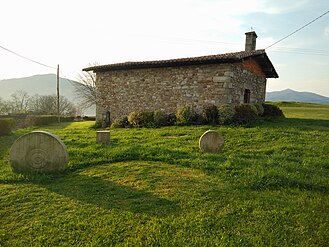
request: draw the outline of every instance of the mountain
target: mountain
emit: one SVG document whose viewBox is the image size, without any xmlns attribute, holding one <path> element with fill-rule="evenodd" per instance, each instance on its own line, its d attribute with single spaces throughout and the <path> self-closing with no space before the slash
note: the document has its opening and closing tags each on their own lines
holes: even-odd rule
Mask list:
<svg viewBox="0 0 329 247">
<path fill-rule="evenodd" d="M 268 92 L 266 94 L 266 101 L 270 101 L 275 102 L 279 101 L 298 102 L 318 103 L 319 104 L 329 104 L 329 97 L 322 96 L 314 93 L 308 92 L 300 92 L 289 89 L 284 90 L 280 91 Z"/>
<path fill-rule="evenodd" d="M 52 95 L 57 93 L 57 78 L 55 74 L 44 74 L 42 75 L 36 75 L 29 77 L 20 78 L 12 79 L 0 80 L 0 97 L 5 99 L 9 99 L 11 94 L 12 94 L 16 91 L 21 90 L 27 92 L 31 96 L 36 94 L 43 95 Z M 60 78 L 60 94 L 66 97 L 71 100 L 75 99 L 73 83 L 78 83 L 78 82 L 67 80 L 69 79 Z"/>
<path fill-rule="evenodd" d="M 57 94 L 57 76 L 54 74 L 44 74 L 40 75 L 36 75 L 28 77 L 11 79 L 0 80 L 0 97 L 4 99 L 8 100 L 13 92 L 21 90 L 27 92 L 31 96 L 36 94 L 43 95 L 52 95 Z M 78 82 L 63 78 L 60 78 L 60 95 L 64 96 L 69 99 L 73 103 L 77 105 L 79 101 L 75 95 L 74 90 L 74 83 L 80 83 Z M 89 115 L 95 115 L 95 110 L 96 109 L 93 108 L 85 110 L 84 114 Z"/>
</svg>

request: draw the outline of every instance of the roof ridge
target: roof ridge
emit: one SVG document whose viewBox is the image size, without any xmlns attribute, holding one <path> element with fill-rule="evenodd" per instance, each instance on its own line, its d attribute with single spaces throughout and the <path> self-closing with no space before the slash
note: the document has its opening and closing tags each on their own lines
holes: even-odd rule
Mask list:
<svg viewBox="0 0 329 247">
<path fill-rule="evenodd" d="M 247 51 L 243 51 L 220 54 L 199 56 L 195 57 L 190 57 L 170 59 L 159 60 L 139 61 L 130 61 L 124 62 L 105 65 L 94 66 L 92 67 L 84 68 L 83 71 L 101 71 L 116 70 L 135 69 L 150 68 L 169 67 L 180 66 L 197 65 L 208 64 L 229 63 L 233 63 L 241 61 L 247 58 L 253 57 L 259 61 L 262 60 L 263 65 L 267 68 L 265 70 L 269 69 L 266 76 L 277 78 L 278 76 L 272 64 L 266 54 L 265 49 L 258 49 L 260 50 Z M 260 55 L 264 55 L 259 59 Z"/>
<path fill-rule="evenodd" d="M 96 68 L 109 67 L 111 67 L 123 65 L 127 65 L 150 64 L 155 64 L 166 63 L 175 62 L 194 61 L 208 59 L 240 59 L 248 57 L 265 53 L 265 49 L 258 49 L 260 50 L 248 51 L 244 51 L 225 53 L 199 56 L 195 56 L 180 58 L 166 59 L 156 60 L 134 61 L 129 61 L 110 64 L 106 65 L 102 65 L 94 66 L 83 69 L 84 70 L 89 71 L 87 70 L 92 70 Z"/>
</svg>

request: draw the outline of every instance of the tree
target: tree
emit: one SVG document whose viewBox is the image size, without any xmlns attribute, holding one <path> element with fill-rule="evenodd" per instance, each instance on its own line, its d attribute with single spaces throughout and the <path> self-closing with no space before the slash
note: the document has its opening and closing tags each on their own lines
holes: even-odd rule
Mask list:
<svg viewBox="0 0 329 247">
<path fill-rule="evenodd" d="M 31 98 L 29 106 L 29 110 L 35 114 L 39 114 L 56 115 L 57 113 L 57 96 L 55 95 L 46 95 L 38 96 L 40 95 L 36 95 Z M 74 104 L 69 101 L 66 97 L 62 96 L 60 96 L 60 115 L 75 115 L 76 111 Z"/>
<path fill-rule="evenodd" d="M 28 105 L 30 97 L 27 92 L 22 90 L 17 90 L 19 91 L 15 91 L 11 96 L 10 105 L 12 114 L 13 113 L 27 113 L 28 109 Z"/>
<path fill-rule="evenodd" d="M 0 96 L 0 114 L 8 114 L 10 110 L 10 108 L 8 102 L 9 101 L 3 100 Z"/>
<path fill-rule="evenodd" d="M 40 96 L 37 94 L 36 94 L 30 98 L 28 106 L 29 110 L 30 111 L 36 114 L 39 114 L 40 112 Z"/>
<path fill-rule="evenodd" d="M 96 74 L 90 71 L 83 71 L 82 73 L 78 75 L 78 83 L 74 83 L 75 93 L 79 99 L 80 101 L 81 108 L 85 109 L 95 105 L 96 103 L 96 95 L 97 91 L 96 84 Z"/>
<path fill-rule="evenodd" d="M 77 111 L 77 110 L 73 103 L 70 102 L 66 97 L 62 96 L 60 96 L 59 105 L 60 115 L 75 116 Z"/>
<path fill-rule="evenodd" d="M 26 113 L 40 115 L 57 115 L 57 95 L 39 95 L 37 94 L 33 96 L 28 96 L 27 92 L 21 91 L 17 91 L 11 95 L 11 100 L 7 101 L 0 99 L 0 114 L 6 114 L 10 113 L 13 114 Z M 71 102 L 64 96 L 60 96 L 60 115 L 66 115 L 72 116 L 76 115 L 77 111 L 75 105 Z"/>
</svg>

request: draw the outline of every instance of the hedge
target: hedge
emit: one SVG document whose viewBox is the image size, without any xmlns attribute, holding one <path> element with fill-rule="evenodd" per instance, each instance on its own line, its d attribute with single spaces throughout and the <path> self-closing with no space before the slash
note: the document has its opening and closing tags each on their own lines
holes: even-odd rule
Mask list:
<svg viewBox="0 0 329 247">
<path fill-rule="evenodd" d="M 278 106 L 270 104 L 264 103 L 262 105 L 264 110 L 262 116 L 265 117 L 284 117 L 284 115 L 282 111 Z"/>
<path fill-rule="evenodd" d="M 115 119 L 110 128 L 135 127 L 156 127 L 176 125 L 190 125 L 219 124 L 223 125 L 232 124 L 246 124 L 265 116 L 267 117 L 280 116 L 284 116 L 281 110 L 277 106 L 265 104 L 241 104 L 236 106 L 229 104 L 224 104 L 219 106 L 209 105 L 203 109 L 202 113 L 198 113 L 189 106 L 186 106 L 178 108 L 175 113 L 171 113 L 169 114 L 159 110 L 152 112 L 143 111 L 139 112 L 131 112 L 128 116 L 121 119 Z M 100 128 L 101 126 L 96 124 L 95 128 Z"/>
<path fill-rule="evenodd" d="M 58 117 L 53 115 L 28 115 L 25 119 L 24 123 L 24 127 L 35 126 L 49 125 L 49 124 L 58 122 Z M 62 122 L 70 122 L 74 121 L 74 117 L 61 117 L 60 120 Z"/>
<path fill-rule="evenodd" d="M 0 121 L 0 136 L 9 135 L 15 127 L 15 119 L 11 118 L 1 118 Z"/>
<path fill-rule="evenodd" d="M 235 124 L 244 124 L 248 123 L 257 119 L 258 115 L 258 111 L 256 107 L 254 105 L 250 104 L 243 104 L 235 106 L 235 114 L 233 118 Z"/>
<path fill-rule="evenodd" d="M 223 104 L 218 107 L 219 115 L 218 120 L 219 124 L 223 124 L 221 125 L 228 124 L 232 124 L 234 121 L 234 117 L 236 112 L 234 106 L 229 104 Z"/>
<path fill-rule="evenodd" d="M 188 106 L 186 106 L 178 108 L 175 114 L 176 118 L 176 124 L 181 125 L 190 125 L 192 121 L 193 116 L 195 115 L 192 109 Z"/>
</svg>

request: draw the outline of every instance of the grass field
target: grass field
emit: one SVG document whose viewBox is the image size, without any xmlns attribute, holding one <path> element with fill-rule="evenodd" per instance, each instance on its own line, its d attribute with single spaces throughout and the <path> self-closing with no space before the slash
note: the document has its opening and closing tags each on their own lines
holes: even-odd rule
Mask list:
<svg viewBox="0 0 329 247">
<path fill-rule="evenodd" d="M 329 120 L 329 105 L 319 104 L 308 103 L 288 102 L 275 102 L 277 103 L 272 103 L 280 107 L 284 112 L 287 117 L 292 118 L 316 119 L 320 119 Z"/>
<path fill-rule="evenodd" d="M 0 246 L 212 246 L 329 246 L 329 129 L 328 108 L 320 109 L 299 104 L 295 107 L 281 105 L 289 119 L 263 120 L 247 126 L 210 126 L 168 127 L 151 129 L 111 129 L 111 145 L 95 144 L 95 130 L 91 128 L 92 122 L 69 123 L 38 128 L 58 135 L 67 146 L 70 157 L 68 170 L 62 174 L 25 176 L 12 173 L 8 159 L 9 149 L 16 138 L 32 129 L 19 130 L 13 135 L 0 138 Z M 221 154 L 200 154 L 198 147 L 198 139 L 202 133 L 210 128 L 222 132 L 226 142 Z M 304 108 L 296 115 L 297 109 Z"/>
</svg>

